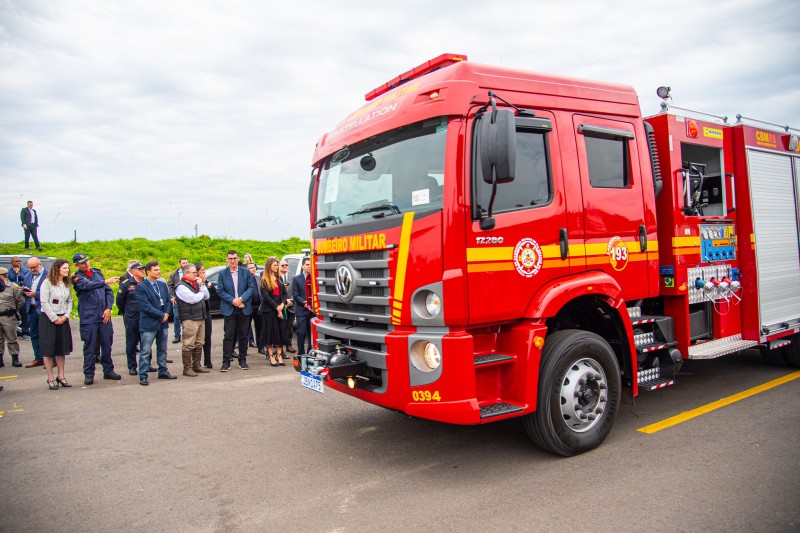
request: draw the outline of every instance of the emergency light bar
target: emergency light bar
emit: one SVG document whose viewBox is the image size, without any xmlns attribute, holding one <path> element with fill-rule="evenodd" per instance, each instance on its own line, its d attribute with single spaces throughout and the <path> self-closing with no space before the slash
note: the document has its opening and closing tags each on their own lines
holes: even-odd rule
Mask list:
<svg viewBox="0 0 800 533">
<path fill-rule="evenodd" d="M 446 66 L 463 61 L 467 61 L 467 56 L 459 54 L 442 54 L 406 72 L 368 92 L 365 96 L 365 100 L 369 101 L 409 81 L 420 77 Z"/>
</svg>

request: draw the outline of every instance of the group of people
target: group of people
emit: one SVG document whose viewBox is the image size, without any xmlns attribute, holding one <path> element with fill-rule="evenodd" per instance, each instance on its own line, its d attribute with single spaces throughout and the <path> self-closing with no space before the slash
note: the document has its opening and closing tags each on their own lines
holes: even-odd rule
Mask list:
<svg viewBox="0 0 800 533">
<path fill-rule="evenodd" d="M 72 276 L 67 259 L 56 259 L 49 273 L 35 256 L 28 260 L 28 270 L 15 270 L 17 282 L 10 281 L 8 269 L 0 268 L 0 366 L 4 365 L 4 345 L 8 344 L 13 366 L 19 366 L 19 344 L 16 337 L 16 314 L 26 310 L 35 360 L 25 367 L 46 366 L 49 389 L 71 386 L 64 376 L 64 361 L 73 348 L 69 317 L 72 307 L 72 287 L 77 295 L 80 337 L 83 342 L 84 385 L 93 385 L 97 361 L 102 365 L 104 379 L 119 380 L 111 355 L 114 331 L 110 311 L 115 300 L 125 326 L 127 367 L 130 375 L 138 375 L 140 385 L 149 385 L 149 373 L 156 372 L 158 379 L 177 379 L 167 368 L 168 319 L 173 313 L 176 325 L 174 342 L 182 342 L 183 376 L 191 377 L 208 372 L 213 366 L 211 358 L 211 317 L 209 303 L 209 285 L 203 263 L 191 263 L 183 257 L 178 269 L 170 274 L 167 283 L 161 279 L 161 269 L 157 260 L 143 264 L 132 259 L 124 276 L 105 278 L 99 269 L 91 267 L 89 256 L 78 252 L 71 259 L 77 270 Z M 261 276 L 247 253 L 242 264 L 237 252 L 231 249 L 226 256 L 227 266 L 219 273 L 216 288 L 224 321 L 223 348 L 221 371 L 227 372 L 235 356 L 240 368 L 247 371 L 247 347 L 255 347 L 268 358 L 272 366 L 284 365 L 285 350 L 294 352 L 288 309 L 293 308 L 297 321 L 298 348 L 301 354 L 311 349 L 310 322 L 314 315 L 313 306 L 307 296 L 311 294 L 310 259 L 303 258 L 301 274 L 291 279 L 287 272 L 288 265 L 274 257 L 268 258 Z M 155 342 L 157 367 L 152 366 L 152 353 Z M 115 298 L 110 284 L 120 282 Z"/>
</svg>

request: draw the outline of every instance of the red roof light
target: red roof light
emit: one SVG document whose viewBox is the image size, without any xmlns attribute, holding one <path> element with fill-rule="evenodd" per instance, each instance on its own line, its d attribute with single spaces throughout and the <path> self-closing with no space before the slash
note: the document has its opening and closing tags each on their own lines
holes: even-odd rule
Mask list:
<svg viewBox="0 0 800 533">
<path fill-rule="evenodd" d="M 467 56 L 459 54 L 442 54 L 404 73 L 374 89 L 365 95 L 365 99 L 369 101 L 382 94 L 406 82 L 425 75 L 438 69 L 458 62 L 467 60 Z"/>
</svg>

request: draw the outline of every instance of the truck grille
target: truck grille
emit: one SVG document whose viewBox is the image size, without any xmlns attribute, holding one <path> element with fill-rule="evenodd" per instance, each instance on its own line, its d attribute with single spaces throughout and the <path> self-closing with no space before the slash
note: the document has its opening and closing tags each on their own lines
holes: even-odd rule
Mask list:
<svg viewBox="0 0 800 533">
<path fill-rule="evenodd" d="M 388 289 L 389 265 L 389 250 L 319 255 L 316 265 L 319 293 L 320 314 L 327 319 L 333 319 L 337 322 L 352 323 L 352 325 L 362 325 L 366 322 L 373 324 L 385 324 L 387 332 L 391 320 L 390 313 Z M 350 302 L 344 302 L 338 297 L 335 287 L 335 274 L 337 269 L 343 262 L 347 262 L 355 272 L 355 294 Z"/>
<path fill-rule="evenodd" d="M 385 335 L 392 329 L 390 322 L 390 291 L 388 286 L 389 270 L 389 250 L 364 252 L 318 255 L 316 267 L 319 290 L 318 294 L 320 314 L 324 320 L 316 325 L 318 336 L 323 339 L 337 339 L 356 352 L 356 358 L 367 364 L 366 381 L 359 381 L 359 387 L 378 393 L 384 392 L 387 380 Z M 355 272 L 355 293 L 350 302 L 343 302 L 335 292 L 335 272 L 344 261 L 348 263 Z"/>
</svg>

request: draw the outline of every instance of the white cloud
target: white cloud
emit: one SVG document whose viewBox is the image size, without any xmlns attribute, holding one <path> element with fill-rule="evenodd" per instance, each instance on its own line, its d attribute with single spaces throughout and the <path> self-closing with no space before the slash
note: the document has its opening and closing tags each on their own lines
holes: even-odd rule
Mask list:
<svg viewBox="0 0 800 533">
<path fill-rule="evenodd" d="M 417 0 L 400 3 L 302 1 L 277 4 L 243 0 L 222 3 L 181 0 L 132 2 L 5 0 L 0 6 L 0 241 L 21 240 L 17 214 L 25 199 L 32 198 L 41 212 L 43 240 L 69 240 L 76 228 L 80 239 L 142 236 L 157 238 L 193 233 L 194 223 L 202 234 L 268 239 L 308 235 L 307 192 L 311 156 L 317 139 L 363 102 L 364 93 L 417 64 L 445 52 L 466 53 L 472 60 L 543 72 L 629 84 L 637 88 L 645 115 L 658 112 L 657 85 L 671 84 L 676 105 L 731 116 L 736 113 L 800 127 L 797 3 L 760 1 L 643 3 L 627 0 L 610 4 L 594 1 L 424 2 Z"/>
</svg>

